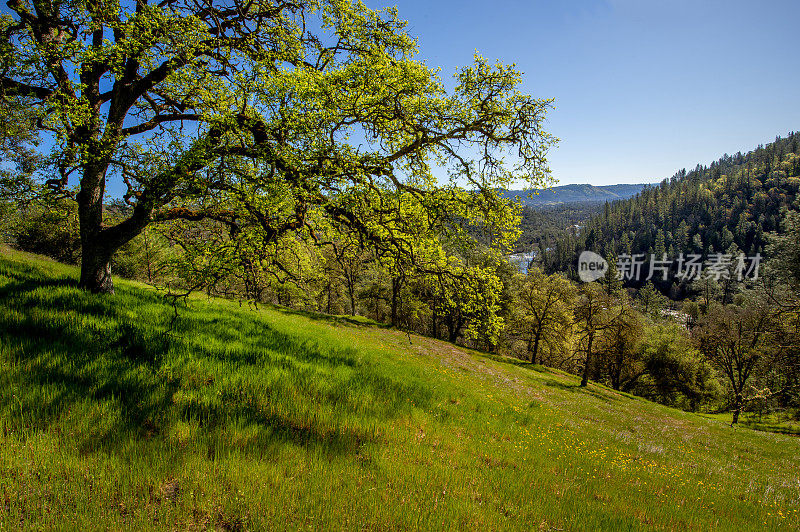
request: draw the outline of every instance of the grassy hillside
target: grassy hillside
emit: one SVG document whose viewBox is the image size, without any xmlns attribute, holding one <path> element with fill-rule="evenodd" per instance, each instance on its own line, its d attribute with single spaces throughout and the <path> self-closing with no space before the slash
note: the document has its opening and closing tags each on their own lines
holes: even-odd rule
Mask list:
<svg viewBox="0 0 800 532">
<path fill-rule="evenodd" d="M 234 302 L 194 297 L 175 314 L 154 289 L 120 280 L 116 297 L 92 296 L 76 290 L 77 270 L 3 249 L 0 266 L 0 529 L 307 529 L 435 529 L 614 530 L 791 529 L 800 527 L 800 439 L 733 428 L 716 421 L 673 410 L 596 386 L 579 390 L 576 379 L 547 369 L 467 351 L 445 343 L 390 330 L 365 321 L 309 315 L 273 308 L 254 310 Z"/>
</svg>

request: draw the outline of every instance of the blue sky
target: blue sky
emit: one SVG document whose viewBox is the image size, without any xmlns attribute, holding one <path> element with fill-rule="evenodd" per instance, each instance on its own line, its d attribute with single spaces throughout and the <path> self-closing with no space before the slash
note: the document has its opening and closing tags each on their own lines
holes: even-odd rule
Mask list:
<svg viewBox="0 0 800 532">
<path fill-rule="evenodd" d="M 682 168 L 709 163 L 725 153 L 746 152 L 800 127 L 800 37 L 798 33 L 800 1 L 611 0 L 547 1 L 400 0 L 396 3 L 368 0 L 368 7 L 397 6 L 401 17 L 409 21 L 409 32 L 419 40 L 420 58 L 433 67 L 442 67 L 442 77 L 451 75 L 459 65 L 469 64 L 476 49 L 485 57 L 515 63 L 525 74 L 523 90 L 535 96 L 556 98 L 556 109 L 549 114 L 549 130 L 562 140 L 550 156 L 551 170 L 561 184 L 590 182 L 595 185 L 660 181 Z"/>
</svg>

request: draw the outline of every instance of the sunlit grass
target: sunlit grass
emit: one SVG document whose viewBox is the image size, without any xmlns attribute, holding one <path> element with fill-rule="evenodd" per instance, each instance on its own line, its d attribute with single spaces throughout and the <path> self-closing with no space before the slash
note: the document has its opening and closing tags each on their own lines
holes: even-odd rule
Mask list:
<svg viewBox="0 0 800 532">
<path fill-rule="evenodd" d="M 594 385 L 583 391 L 572 376 L 457 348 L 449 344 L 386 329 L 367 321 L 324 317 L 274 308 L 251 310 L 234 302 L 195 297 L 177 315 L 153 288 L 118 280 L 116 297 L 91 296 L 76 289 L 76 269 L 3 249 L 0 270 L 0 529 L 249 529 L 302 528 L 329 529 L 611 529 L 615 530 L 788 529 L 800 527 L 800 441 L 795 437 L 757 432 L 662 407 Z"/>
</svg>

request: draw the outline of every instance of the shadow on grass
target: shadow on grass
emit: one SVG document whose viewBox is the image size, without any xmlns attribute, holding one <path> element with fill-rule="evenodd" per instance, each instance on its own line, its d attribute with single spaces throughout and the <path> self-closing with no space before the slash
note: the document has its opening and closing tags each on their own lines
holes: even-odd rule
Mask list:
<svg viewBox="0 0 800 532">
<path fill-rule="evenodd" d="M 0 258 L 0 381 L 11 385 L 0 392 L 5 429 L 46 430 L 53 427 L 60 433 L 69 432 L 82 450 L 121 450 L 132 440 L 168 440 L 179 423 L 190 423 L 200 428 L 193 445 L 207 445 L 209 458 L 230 443 L 225 434 L 240 427 L 255 427 L 258 436 L 237 449 L 262 454 L 273 444 L 319 447 L 323 452 L 339 454 L 357 453 L 363 444 L 380 438 L 373 420 L 394 418 L 412 402 L 423 406 L 430 401 L 430 391 L 379 374 L 373 366 L 361 362 L 357 352 L 346 347 L 323 348 L 312 341 L 276 331 L 255 316 L 252 321 L 233 313 L 199 311 L 189 306 L 170 330 L 173 309 L 153 294 L 122 287 L 114 297 L 90 295 L 77 289 L 75 280 Z M 363 424 L 339 421 L 343 418 L 368 420 Z"/>
<path fill-rule="evenodd" d="M 285 314 L 301 316 L 316 322 L 322 322 L 334 325 L 345 325 L 359 327 L 365 327 L 383 329 L 392 329 L 391 325 L 374 321 L 370 319 L 359 316 L 335 315 L 305 311 L 283 307 L 274 307 L 276 310 Z"/>
<path fill-rule="evenodd" d="M 591 396 L 608 403 L 621 400 L 618 396 L 608 393 L 604 393 L 602 388 L 599 389 L 594 387 L 592 383 L 586 387 L 581 387 L 579 383 L 568 383 L 552 379 L 546 379 L 541 382 L 547 386 L 559 389 L 573 393 L 579 393 Z"/>
<path fill-rule="evenodd" d="M 540 374 L 559 375 L 563 375 L 559 371 L 540 364 L 534 364 L 528 361 L 507 356 L 496 355 L 487 353 L 482 353 L 479 355 L 496 362 L 521 367 Z"/>
<path fill-rule="evenodd" d="M 767 419 L 759 419 L 757 414 L 746 412 L 741 417 L 736 427 L 750 430 L 780 434 L 790 436 L 800 436 L 800 420 L 788 418 L 782 422 L 780 421 L 771 421 Z M 731 412 L 712 414 L 697 412 L 695 414 L 705 419 L 731 427 L 732 414 Z"/>
<path fill-rule="evenodd" d="M 5 277 L 6 281 L 0 283 L 0 301 L 23 291 L 31 291 L 36 289 L 45 288 L 78 287 L 77 281 L 71 278 L 46 276 L 41 268 L 36 268 L 26 264 L 19 264 L 18 269 L 16 263 L 13 268 L 8 268 L 9 264 L 0 262 L 0 282 Z"/>
<path fill-rule="evenodd" d="M 753 422 L 745 422 L 739 424 L 743 427 L 762 432 L 767 432 L 780 434 L 790 436 L 800 437 L 800 428 L 787 427 L 779 425 Z"/>
<path fill-rule="evenodd" d="M 603 393 L 603 388 L 596 388 L 591 382 L 589 387 L 581 387 L 575 376 L 567 375 L 560 371 L 546 366 L 535 364 L 515 358 L 489 354 L 481 354 L 481 356 L 500 363 L 521 367 L 534 372 L 540 375 L 551 376 L 560 376 L 570 379 L 571 382 L 560 381 L 553 378 L 543 378 L 539 381 L 546 386 L 547 386 L 575 393 L 580 393 L 592 396 L 605 402 L 610 402 L 620 400 L 619 396 L 634 397 L 622 392 Z"/>
</svg>

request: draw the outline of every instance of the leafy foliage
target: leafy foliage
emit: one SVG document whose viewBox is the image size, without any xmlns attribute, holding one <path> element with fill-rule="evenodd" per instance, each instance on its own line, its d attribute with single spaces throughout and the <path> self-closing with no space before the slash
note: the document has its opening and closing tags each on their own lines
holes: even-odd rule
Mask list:
<svg viewBox="0 0 800 532">
<path fill-rule="evenodd" d="M 376 11 L 350 1 L 246 2 L 235 0 L 228 5 L 178 0 L 159 3 L 115 4 L 71 1 L 46 4 L 24 0 L 13 0 L 0 22 L 7 43 L 0 51 L 2 99 L 34 108 L 42 118 L 36 125 L 54 137 L 54 176 L 41 176 L 51 190 L 72 195 L 70 176 L 76 177 L 82 249 L 82 286 L 93 291 L 113 291 L 109 262 L 116 251 L 154 221 L 212 221 L 223 226 L 239 255 L 259 255 L 253 247 L 276 246 L 281 237 L 301 233 L 310 236 L 324 224 L 359 232 L 366 240 L 404 250 L 389 220 L 396 214 L 391 196 L 405 192 L 429 211 L 463 197 L 453 187 L 440 190 L 432 169 L 445 168 L 453 181 L 481 193 L 484 218 L 505 204 L 494 191 L 520 179 L 540 187 L 548 176 L 545 155 L 555 139 L 541 127 L 552 100 L 532 98 L 517 91 L 522 75 L 512 67 L 480 58 L 456 72 L 454 89 L 449 93 L 435 72 L 415 59 L 416 43 L 394 9 Z M 109 223 L 102 208 L 108 179 L 125 183 L 124 199 L 131 207 L 129 217 Z M 221 256 L 234 251 L 226 240 Z M 453 192 L 444 202 L 439 192 Z"/>
</svg>

